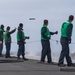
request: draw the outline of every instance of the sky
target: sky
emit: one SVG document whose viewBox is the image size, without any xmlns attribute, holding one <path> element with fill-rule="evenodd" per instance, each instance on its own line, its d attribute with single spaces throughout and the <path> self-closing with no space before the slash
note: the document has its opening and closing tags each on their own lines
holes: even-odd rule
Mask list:
<svg viewBox="0 0 75 75">
<path fill-rule="evenodd" d="M 46 19 L 50 20 L 49 21 L 49 25 L 48 26 L 49 30 L 54 32 L 54 31 L 58 30 L 58 35 L 53 35 L 51 38 L 52 40 L 50 40 L 51 44 L 52 56 L 55 55 L 59 55 L 61 50 L 61 46 L 59 42 L 58 45 L 54 40 L 58 40 L 59 41 L 60 39 L 60 32 L 61 26 L 64 21 L 68 20 L 68 16 L 70 15 L 74 15 L 75 17 L 75 0 L 0 0 L 0 24 L 4 24 L 6 30 L 7 25 L 8 26 L 12 27 L 11 28 L 11 30 L 15 28 L 16 27 L 18 27 L 19 23 L 23 23 L 24 25 L 24 31 L 26 36 L 30 36 L 30 39 L 25 41 L 27 42 L 25 48 L 26 46 L 26 54 L 32 56 L 39 56 L 41 55 L 41 51 L 42 47 L 41 49 L 40 34 L 40 30 L 43 24 L 43 20 Z M 17 30 L 15 33 L 10 36 L 12 36 L 12 40 L 13 44 L 12 42 L 11 52 L 14 52 L 12 53 L 17 54 L 18 47 L 16 43 L 17 39 L 16 41 L 16 36 Z M 75 25 L 73 28 L 72 43 L 75 43 L 75 38 L 74 40 L 75 32 Z M 74 46 L 75 44 L 72 44 L 70 45 L 71 53 L 75 52 L 75 46 Z M 5 46 L 4 44 L 4 47 L 3 52 L 5 52 L 6 51 Z M 29 20 L 29 18 L 35 18 L 35 20 Z M 73 24 L 75 24 L 75 20 L 74 19 Z"/>
</svg>

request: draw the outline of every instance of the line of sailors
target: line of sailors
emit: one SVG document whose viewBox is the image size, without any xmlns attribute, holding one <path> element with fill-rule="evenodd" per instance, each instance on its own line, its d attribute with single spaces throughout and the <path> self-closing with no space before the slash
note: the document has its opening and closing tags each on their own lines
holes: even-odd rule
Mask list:
<svg viewBox="0 0 75 75">
<path fill-rule="evenodd" d="M 74 20 L 74 16 L 72 15 L 71 14 L 66 22 L 63 22 L 61 29 L 61 35 L 60 42 L 62 47 L 62 51 L 61 51 L 58 63 L 58 66 L 64 66 L 64 58 L 66 58 L 67 64 L 67 66 L 75 66 L 74 62 L 73 64 L 71 58 L 69 54 L 70 54 L 69 47 L 70 42 L 71 44 L 71 39 L 73 27 L 72 21 Z M 58 34 L 58 31 L 52 32 L 49 30 L 47 26 L 48 26 L 48 20 L 45 19 L 43 23 L 43 25 L 41 29 L 41 46 L 42 44 L 41 58 L 40 62 L 44 63 L 45 62 L 45 58 L 47 55 L 47 59 L 48 61 L 46 62 L 50 63 L 54 63 L 52 61 L 51 53 L 50 42 L 49 40 L 51 39 L 51 35 Z M 0 30 L 0 57 L 2 55 L 3 43 L 3 39 L 5 39 L 6 51 L 6 55 L 5 56 L 6 58 L 10 58 L 10 54 L 11 44 L 11 34 L 15 32 L 16 31 L 16 27 L 14 30 L 10 31 L 10 27 L 8 26 L 6 30 L 5 34 L 3 34 L 4 32 L 4 25 L 1 25 Z M 22 59 L 24 60 L 28 60 L 29 59 L 25 58 L 25 40 L 30 38 L 28 37 L 26 37 L 23 31 L 23 25 L 24 24 L 20 23 L 18 28 L 17 35 L 17 40 L 18 48 L 18 52 L 17 55 L 19 60 L 21 55 L 22 55 Z"/>
<path fill-rule="evenodd" d="M 6 29 L 6 31 L 4 31 L 4 25 L 1 25 L 0 28 L 0 56 L 2 56 L 3 44 L 3 39 L 5 41 L 6 51 L 5 58 L 10 58 L 11 56 L 10 57 L 11 44 L 11 40 L 12 42 L 11 38 L 11 34 L 13 34 L 16 30 L 16 28 L 11 31 L 10 32 L 10 28 L 9 25 Z M 18 52 L 17 55 L 19 60 L 21 55 L 22 55 L 22 59 L 25 60 L 29 60 L 25 58 L 25 47 L 24 43 L 25 45 L 25 40 L 30 38 L 28 37 L 26 37 L 23 31 L 23 24 L 21 22 L 18 27 L 17 36 L 17 40 L 18 48 Z"/>
</svg>

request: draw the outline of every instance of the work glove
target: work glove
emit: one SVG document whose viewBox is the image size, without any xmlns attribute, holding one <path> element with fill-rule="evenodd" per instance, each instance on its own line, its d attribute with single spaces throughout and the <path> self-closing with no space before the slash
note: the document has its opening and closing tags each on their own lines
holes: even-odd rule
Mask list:
<svg viewBox="0 0 75 75">
<path fill-rule="evenodd" d="M 71 44 L 71 39 L 70 40 L 69 38 L 68 43 Z"/>
<path fill-rule="evenodd" d="M 31 38 L 29 37 L 29 36 L 25 38 L 27 39 Z"/>
<path fill-rule="evenodd" d="M 56 31 L 55 34 L 58 34 L 58 31 Z"/>
</svg>

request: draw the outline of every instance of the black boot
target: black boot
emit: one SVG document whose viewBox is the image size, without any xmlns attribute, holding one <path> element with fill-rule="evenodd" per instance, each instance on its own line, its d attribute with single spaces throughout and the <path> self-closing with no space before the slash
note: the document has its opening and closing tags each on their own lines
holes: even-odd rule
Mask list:
<svg viewBox="0 0 75 75">
<path fill-rule="evenodd" d="M 22 59 L 28 61 L 28 59 L 23 56 Z"/>
<path fill-rule="evenodd" d="M 19 55 L 17 59 L 20 60 L 21 59 Z"/>
</svg>

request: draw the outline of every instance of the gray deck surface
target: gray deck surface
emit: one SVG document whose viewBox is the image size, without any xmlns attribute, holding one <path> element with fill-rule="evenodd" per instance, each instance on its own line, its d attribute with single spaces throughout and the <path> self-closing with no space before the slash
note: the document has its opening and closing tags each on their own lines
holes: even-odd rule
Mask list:
<svg viewBox="0 0 75 75">
<path fill-rule="evenodd" d="M 5 59 L 4 57 L 0 57 L 0 75 L 75 75 L 75 67 L 66 67 L 68 66 L 64 67 L 59 67 L 56 65 L 49 64 L 45 63 L 46 64 L 36 63 L 40 61 L 37 60 L 33 60 L 23 61 L 18 61 L 17 58 L 9 58 Z"/>
</svg>

